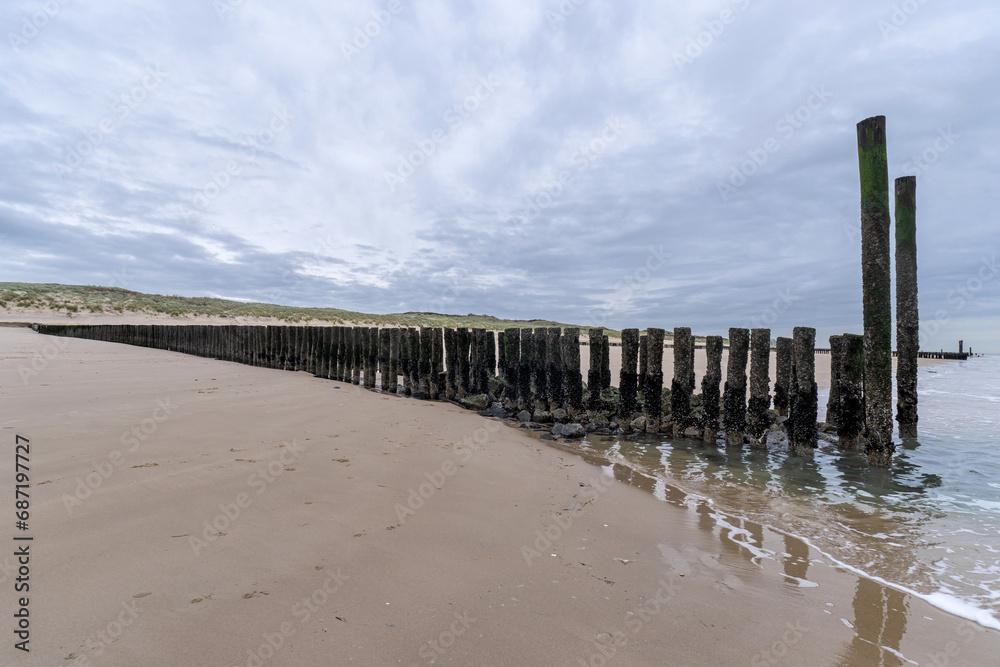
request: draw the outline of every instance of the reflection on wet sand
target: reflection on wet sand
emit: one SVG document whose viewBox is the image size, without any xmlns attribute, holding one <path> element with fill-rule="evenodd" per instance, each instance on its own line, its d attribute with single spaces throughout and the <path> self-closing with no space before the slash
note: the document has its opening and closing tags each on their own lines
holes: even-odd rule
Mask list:
<svg viewBox="0 0 1000 667">
<path fill-rule="evenodd" d="M 903 659 L 899 651 L 902 639 L 906 629 L 907 611 L 907 595 L 865 578 L 858 578 L 853 603 L 855 636 L 846 648 L 839 664 L 846 666 L 866 665 L 890 667 L 898 667 L 909 661 Z"/>
</svg>

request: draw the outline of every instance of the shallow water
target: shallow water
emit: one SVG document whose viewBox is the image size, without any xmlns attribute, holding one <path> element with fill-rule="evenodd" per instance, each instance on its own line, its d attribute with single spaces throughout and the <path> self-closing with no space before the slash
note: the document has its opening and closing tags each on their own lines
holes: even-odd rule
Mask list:
<svg viewBox="0 0 1000 667">
<path fill-rule="evenodd" d="M 654 483 L 638 482 L 662 500 L 677 501 L 679 489 L 685 502 L 705 502 L 720 513 L 718 521 L 746 519 L 799 537 L 841 564 L 921 597 L 942 608 L 988 626 L 1000 629 L 1000 362 L 1000 357 L 984 357 L 919 369 L 919 440 L 899 441 L 891 470 L 869 468 L 863 453 L 841 453 L 835 445 L 821 440 L 813 461 L 795 457 L 782 445 L 765 451 L 704 444 L 696 440 L 655 437 L 622 438 L 590 436 L 578 446 L 637 472 Z M 747 549 L 758 549 L 760 558 L 787 558 L 788 554 L 773 554 L 747 534 Z"/>
</svg>

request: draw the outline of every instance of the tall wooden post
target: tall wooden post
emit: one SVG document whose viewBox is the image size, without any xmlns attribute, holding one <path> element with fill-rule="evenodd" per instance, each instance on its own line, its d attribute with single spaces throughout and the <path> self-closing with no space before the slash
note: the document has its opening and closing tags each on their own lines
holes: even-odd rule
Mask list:
<svg viewBox="0 0 1000 667">
<path fill-rule="evenodd" d="M 673 333 L 673 378 L 671 384 L 671 419 L 673 423 L 673 438 L 681 437 L 684 430 L 693 424 L 691 414 L 691 399 L 694 387 L 691 383 L 691 377 L 694 372 L 694 364 L 691 329 L 687 327 L 675 327 Z"/>
<path fill-rule="evenodd" d="M 817 386 L 815 380 L 815 329 L 806 327 L 794 327 L 793 332 L 793 352 L 790 417 L 788 421 L 789 428 L 789 446 L 798 456 L 812 456 L 817 443 Z"/>
<path fill-rule="evenodd" d="M 792 338 L 778 337 L 776 341 L 776 378 L 774 388 L 774 406 L 780 417 L 788 417 L 789 396 L 793 343 Z"/>
<path fill-rule="evenodd" d="M 428 391 L 428 398 L 431 400 L 438 400 L 443 392 L 443 330 L 440 328 L 432 328 L 429 330 L 430 336 L 431 350 L 429 370 Z"/>
<path fill-rule="evenodd" d="M 647 328 L 647 355 L 646 384 L 644 388 L 645 404 L 646 432 L 655 433 L 659 432 L 662 410 L 663 366 L 663 344 L 665 332 L 659 328 Z"/>
<path fill-rule="evenodd" d="M 764 328 L 756 328 L 751 331 L 750 378 L 750 395 L 748 404 L 747 431 L 750 441 L 751 447 L 766 448 L 766 438 L 770 424 L 768 416 L 768 410 L 770 406 L 769 379 L 770 344 L 770 329 Z"/>
<path fill-rule="evenodd" d="M 563 349 L 561 338 L 561 330 L 558 326 L 547 329 L 547 348 L 548 352 L 547 367 L 549 410 L 553 410 L 563 408 L 565 401 L 565 389 L 563 379 L 563 363 L 562 359 Z"/>
<path fill-rule="evenodd" d="M 580 329 L 571 327 L 564 330 L 562 340 L 563 347 L 562 351 L 563 375 L 566 394 L 567 411 L 573 416 L 583 409 L 583 397 L 580 348 Z"/>
<path fill-rule="evenodd" d="M 469 395 L 471 390 L 471 336 L 468 328 L 459 328 L 456 333 L 457 349 L 457 364 L 456 368 L 457 376 L 457 393 L 459 398 L 463 398 Z"/>
<path fill-rule="evenodd" d="M 533 329 L 523 327 L 520 331 L 520 350 L 518 376 L 518 410 L 532 410 L 531 392 L 532 372 L 534 364 L 533 356 L 534 352 Z"/>
<path fill-rule="evenodd" d="M 896 419 L 899 425 L 899 435 L 903 438 L 916 438 L 918 417 L 917 410 L 917 361 L 919 349 L 919 323 L 917 290 L 916 229 L 915 210 L 916 176 L 908 176 L 895 179 L 895 249 L 897 344 L 897 392 Z M 961 340 L 958 351 L 962 352 Z"/>
<path fill-rule="evenodd" d="M 721 364 L 723 348 L 723 341 L 722 336 L 706 336 L 706 347 L 707 365 L 705 374 L 702 380 L 703 432 L 702 438 L 704 442 L 716 443 L 719 428 L 721 369 Z"/>
<path fill-rule="evenodd" d="M 390 361 L 389 366 L 390 388 L 390 393 L 394 394 L 398 393 L 398 382 L 400 371 L 400 361 L 401 331 L 398 327 L 390 329 Z"/>
<path fill-rule="evenodd" d="M 845 356 L 845 343 L 842 335 L 834 335 L 829 338 L 830 353 L 831 385 L 827 405 L 825 422 L 835 426 L 839 425 L 839 415 L 841 399 L 841 395 L 843 388 L 843 375 Z"/>
<path fill-rule="evenodd" d="M 589 333 L 589 357 L 590 363 L 587 383 L 589 394 L 588 408 L 592 410 L 600 410 L 601 402 L 601 387 L 603 379 L 602 367 L 603 353 L 603 328 L 590 328 Z"/>
<path fill-rule="evenodd" d="M 535 383 L 534 402 L 534 412 L 542 412 L 548 410 L 548 328 L 537 328 L 533 330 L 534 344 L 534 357 L 535 361 L 534 368 Z"/>
<path fill-rule="evenodd" d="M 520 362 L 520 330 L 515 328 L 505 329 L 503 338 L 504 354 L 504 387 L 502 395 L 505 408 L 509 410 L 515 409 L 518 403 Z"/>
<path fill-rule="evenodd" d="M 382 328 L 379 332 L 379 359 L 380 389 L 383 393 L 395 388 L 395 378 L 390 376 L 390 357 L 391 335 L 390 329 L 386 328 Z"/>
<path fill-rule="evenodd" d="M 648 336 L 644 335 L 640 335 L 639 342 L 638 371 L 637 381 L 638 393 L 645 401 L 644 396 L 646 378 L 646 370 L 648 362 Z"/>
<path fill-rule="evenodd" d="M 639 330 L 635 328 L 621 330 L 622 362 L 619 383 L 619 394 L 618 417 L 627 420 L 631 420 L 638 407 L 637 400 L 638 375 L 637 368 L 639 345 Z"/>
<path fill-rule="evenodd" d="M 723 420 L 726 444 L 730 446 L 742 446 L 746 427 L 746 412 L 747 370 L 749 339 L 749 331 L 744 328 L 729 328 L 729 352 L 726 381 L 723 398 Z"/>
<path fill-rule="evenodd" d="M 874 116 L 857 124 L 861 197 L 861 225 L 864 335 L 865 339 L 865 377 L 867 453 L 870 465 L 889 466 L 895 447 L 893 440 L 891 336 L 892 330 L 890 221 L 885 116 Z"/>
</svg>

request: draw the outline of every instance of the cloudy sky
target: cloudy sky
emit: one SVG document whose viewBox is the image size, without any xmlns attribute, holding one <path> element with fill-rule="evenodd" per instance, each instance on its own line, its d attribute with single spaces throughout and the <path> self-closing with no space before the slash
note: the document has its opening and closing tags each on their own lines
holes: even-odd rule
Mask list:
<svg viewBox="0 0 1000 667">
<path fill-rule="evenodd" d="M 139 291 L 387 312 L 418 310 L 549 318 L 586 325 L 692 327 L 700 334 L 723 333 L 731 326 L 770 326 L 777 337 L 800 325 L 817 327 L 819 336 L 861 329 L 861 279 L 856 122 L 873 115 L 886 115 L 890 178 L 916 173 L 922 347 L 952 349 L 962 337 L 975 348 L 1000 352 L 1000 186 L 1000 9 L 994 0 L 878 2 L 551 0 L 381 0 L 370 2 L 227 0 L 119 1 L 4 2 L 0 51 L 0 280 L 115 285 Z"/>
</svg>

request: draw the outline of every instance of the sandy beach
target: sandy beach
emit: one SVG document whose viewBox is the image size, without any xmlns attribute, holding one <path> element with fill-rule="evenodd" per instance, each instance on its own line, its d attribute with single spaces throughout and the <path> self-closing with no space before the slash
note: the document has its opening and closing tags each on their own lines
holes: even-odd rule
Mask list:
<svg viewBox="0 0 1000 667">
<path fill-rule="evenodd" d="M 0 663 L 29 665 L 810 665 L 988 665 L 1000 654 L 1000 634 L 952 616 L 920 599 L 841 569 L 804 543 L 755 523 L 730 524 L 701 505 L 656 500 L 644 479 L 543 443 L 531 434 L 451 405 L 390 396 L 305 375 L 104 342 L 44 337 L 26 329 L 0 328 L 0 391 L 3 395 L 3 432 L 11 452 L 0 467 L 3 505 L 14 512 L 14 437 L 30 439 L 30 654 L 14 650 L 14 618 L 7 612 Z M 11 548 L 0 563 L 6 610 L 13 608 L 16 561 Z M 769 558 L 743 542 L 750 533 L 779 557 Z M 32 367 L 36 351 L 47 360 Z"/>
</svg>

